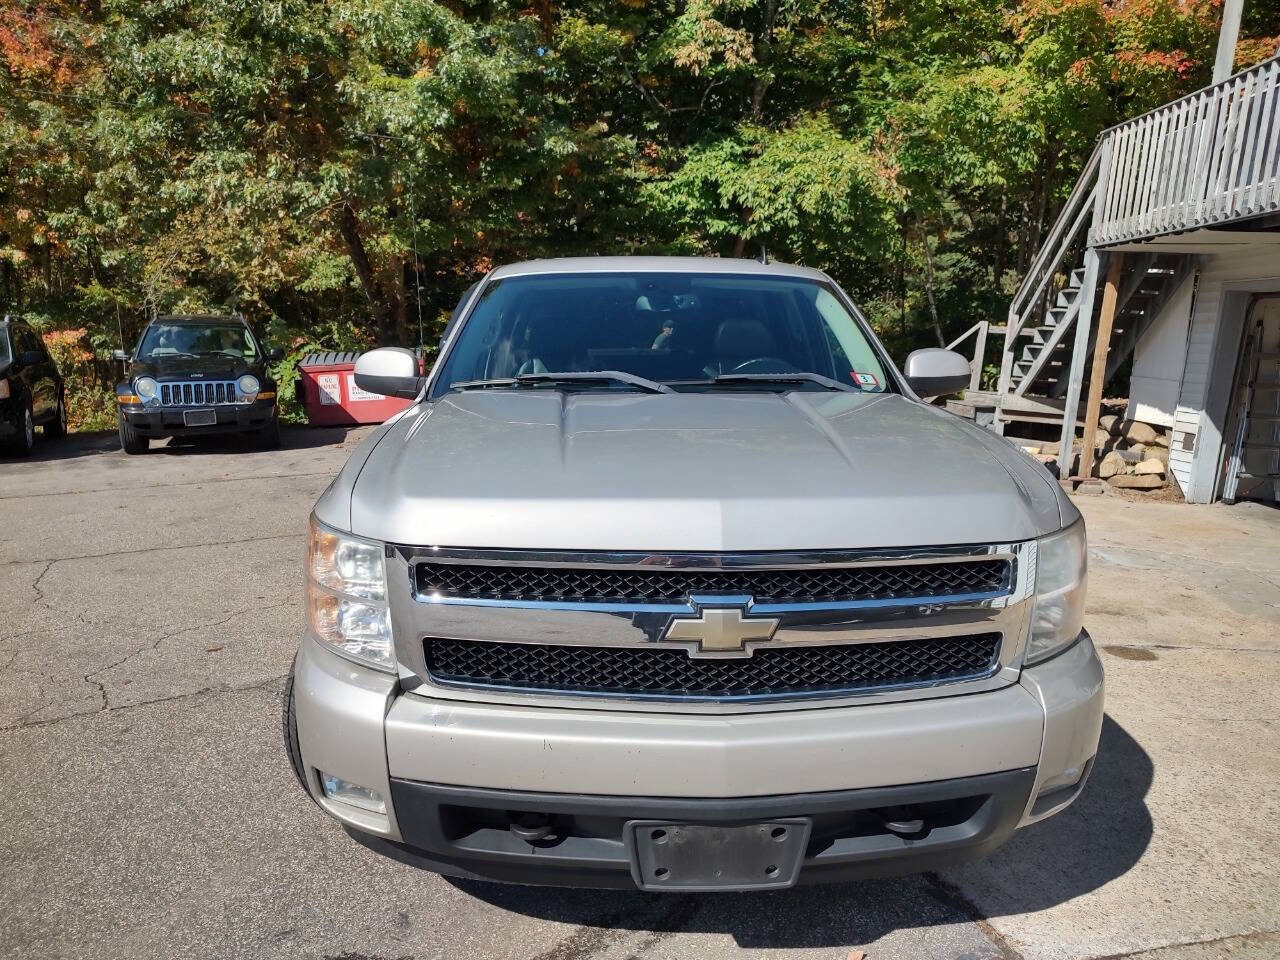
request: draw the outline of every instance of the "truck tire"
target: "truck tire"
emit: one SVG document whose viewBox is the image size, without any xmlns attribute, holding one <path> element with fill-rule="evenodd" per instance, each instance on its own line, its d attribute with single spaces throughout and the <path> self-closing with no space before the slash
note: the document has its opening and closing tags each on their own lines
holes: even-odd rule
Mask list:
<svg viewBox="0 0 1280 960">
<path fill-rule="evenodd" d="M 17 435 L 6 443 L 5 452 L 14 457 L 25 457 L 30 455 L 34 446 L 34 425 L 33 414 L 30 399 L 24 401 L 19 419 Z"/>
<path fill-rule="evenodd" d="M 65 401 L 65 395 L 60 392 L 54 417 L 44 426 L 44 435 L 49 438 L 61 438 L 66 436 L 68 431 Z"/>
<path fill-rule="evenodd" d="M 310 797 L 311 793 L 308 786 L 300 751 L 297 728 L 293 692 L 295 675 L 293 664 L 285 680 L 282 704 L 282 720 L 284 744 L 291 767 L 301 787 Z"/>
<path fill-rule="evenodd" d="M 125 453 L 131 455 L 141 454 L 148 451 L 150 443 L 149 439 L 140 435 L 128 423 L 123 414 L 118 414 L 118 429 L 121 446 Z"/>
</svg>

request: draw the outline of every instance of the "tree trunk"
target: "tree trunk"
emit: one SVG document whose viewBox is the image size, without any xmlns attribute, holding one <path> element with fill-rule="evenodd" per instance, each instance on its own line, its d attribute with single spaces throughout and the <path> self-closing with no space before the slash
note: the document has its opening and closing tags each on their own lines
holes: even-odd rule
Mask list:
<svg viewBox="0 0 1280 960">
<path fill-rule="evenodd" d="M 995 247 L 992 268 L 992 291 L 987 318 L 993 323 L 998 322 L 994 314 L 994 309 L 1002 289 L 1002 277 L 1007 244 L 1006 225 L 1007 194 L 1002 192 L 996 227 Z"/>
<path fill-rule="evenodd" d="M 945 348 L 946 342 L 940 323 L 937 309 L 934 289 L 935 281 L 932 252 L 930 239 L 927 232 L 923 238 L 925 256 L 926 278 L 926 294 L 931 316 L 939 347 Z"/>
<path fill-rule="evenodd" d="M 399 345 L 405 345 L 415 342 L 408 327 L 407 305 L 406 294 L 407 290 L 406 279 L 406 271 L 412 266 L 408 259 L 397 261 L 396 267 L 395 309 L 395 327 Z"/>
<path fill-rule="evenodd" d="M 757 74 L 753 82 L 751 92 L 750 115 L 754 122 L 760 122 L 762 115 L 765 96 L 772 82 L 768 72 L 772 62 L 772 53 L 773 33 L 776 20 L 777 0 L 767 0 L 765 8 L 762 26 L 758 41 L 755 45 L 756 53 Z"/>
<path fill-rule="evenodd" d="M 340 212 L 338 228 L 364 293 L 375 314 L 378 344 L 385 345 L 392 343 L 394 335 L 393 318 L 395 314 L 395 304 L 384 292 L 378 282 L 359 232 L 359 225 L 354 209 L 346 202 Z"/>
<path fill-rule="evenodd" d="M 746 229 L 750 224 L 754 212 L 752 208 L 744 208 L 738 216 L 743 224 L 744 231 L 736 236 L 735 239 L 732 256 L 735 258 L 743 258 L 748 240 L 746 233 Z"/>
</svg>

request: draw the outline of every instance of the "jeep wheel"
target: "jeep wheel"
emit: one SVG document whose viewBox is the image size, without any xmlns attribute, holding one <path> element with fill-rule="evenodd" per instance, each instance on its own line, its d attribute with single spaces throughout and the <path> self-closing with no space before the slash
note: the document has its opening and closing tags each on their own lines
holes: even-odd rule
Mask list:
<svg viewBox="0 0 1280 960">
<path fill-rule="evenodd" d="M 278 449 L 281 445 L 281 434 L 278 415 L 273 415 L 257 432 L 255 436 L 256 445 L 262 449 Z"/>
<path fill-rule="evenodd" d="M 145 453 L 149 450 L 150 440 L 139 434 L 128 422 L 122 412 L 118 417 L 118 429 L 121 446 L 125 453 L 132 455 Z"/>
<path fill-rule="evenodd" d="M 24 457 L 30 455 L 34 446 L 34 420 L 30 402 L 28 399 L 23 405 L 19 421 L 17 435 L 8 442 L 6 452 L 15 457 Z"/>
<path fill-rule="evenodd" d="M 297 730 L 293 691 L 295 675 L 296 659 L 286 678 L 283 691 L 282 714 L 283 736 L 287 755 L 296 778 L 304 790 L 310 796 L 301 756 Z"/>
<path fill-rule="evenodd" d="M 67 418 L 64 394 L 59 394 L 57 405 L 54 417 L 43 428 L 45 436 L 49 438 L 60 438 L 65 437 L 68 431 Z"/>
</svg>

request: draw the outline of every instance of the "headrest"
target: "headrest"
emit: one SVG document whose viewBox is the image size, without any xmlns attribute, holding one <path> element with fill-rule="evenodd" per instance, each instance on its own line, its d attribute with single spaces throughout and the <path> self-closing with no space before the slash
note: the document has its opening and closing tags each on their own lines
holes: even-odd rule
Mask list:
<svg viewBox="0 0 1280 960">
<path fill-rule="evenodd" d="M 759 320 L 729 320 L 721 322 L 716 331 L 714 346 L 714 354 L 719 357 L 743 357 L 756 358 L 776 355 L 776 342 L 766 326 Z"/>
</svg>

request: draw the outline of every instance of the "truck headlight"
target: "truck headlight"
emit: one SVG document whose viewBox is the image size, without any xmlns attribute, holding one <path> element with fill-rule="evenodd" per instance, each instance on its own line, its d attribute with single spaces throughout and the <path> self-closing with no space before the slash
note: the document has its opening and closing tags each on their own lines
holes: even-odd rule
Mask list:
<svg viewBox="0 0 1280 960">
<path fill-rule="evenodd" d="M 237 387 L 240 393 L 247 401 L 251 401 L 256 397 L 260 390 L 260 384 L 257 378 L 249 373 L 240 377 L 237 382 Z"/>
<path fill-rule="evenodd" d="M 1036 572 L 1036 589 L 1032 626 L 1024 663 L 1030 665 L 1043 661 L 1061 652 L 1074 643 L 1082 630 L 1087 576 L 1087 546 L 1084 522 L 1081 518 L 1068 528 L 1038 541 Z"/>
<path fill-rule="evenodd" d="M 149 403 L 157 396 L 158 390 L 158 384 L 156 380 L 150 377 L 140 377 L 135 381 L 134 388 L 134 393 L 145 403 Z"/>
<path fill-rule="evenodd" d="M 311 626 L 318 637 L 344 655 L 378 669 L 395 671 L 395 662 L 389 613 L 386 600 L 386 577 L 382 544 L 339 533 L 321 525 L 311 517 L 308 556 L 308 604 Z"/>
</svg>

